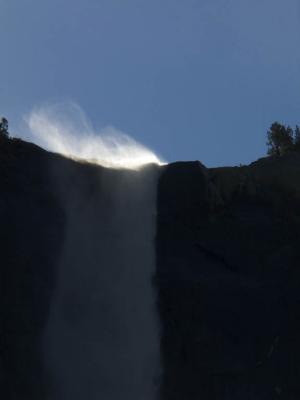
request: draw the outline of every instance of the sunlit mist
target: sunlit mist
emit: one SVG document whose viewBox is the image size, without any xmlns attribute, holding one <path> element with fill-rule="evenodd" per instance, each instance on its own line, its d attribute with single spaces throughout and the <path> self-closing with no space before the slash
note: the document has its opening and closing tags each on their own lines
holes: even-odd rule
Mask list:
<svg viewBox="0 0 300 400">
<path fill-rule="evenodd" d="M 101 165 L 107 167 L 136 169 L 148 163 L 163 164 L 163 162 L 155 153 L 126 134 L 111 126 L 107 126 L 98 132 L 95 131 L 83 112 L 77 104 L 68 104 L 49 106 L 34 109 L 25 119 L 30 129 L 30 135 L 35 143 L 43 147 L 48 150 L 62 154 L 68 157 L 87 160 Z"/>
</svg>

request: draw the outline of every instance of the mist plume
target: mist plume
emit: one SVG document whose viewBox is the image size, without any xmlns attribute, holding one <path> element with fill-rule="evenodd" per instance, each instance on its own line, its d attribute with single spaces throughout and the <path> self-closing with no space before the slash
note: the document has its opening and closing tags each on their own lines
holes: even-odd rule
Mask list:
<svg viewBox="0 0 300 400">
<path fill-rule="evenodd" d="M 96 132 L 79 106 L 73 103 L 66 103 L 36 108 L 25 118 L 30 130 L 30 135 L 34 142 L 48 150 L 59 153 L 71 158 L 84 159 L 103 166 L 113 168 L 120 168 L 137 169 L 142 166 L 149 163 L 162 164 L 163 162 L 155 153 L 128 135 L 111 126 L 106 126 L 98 132 Z"/>
</svg>

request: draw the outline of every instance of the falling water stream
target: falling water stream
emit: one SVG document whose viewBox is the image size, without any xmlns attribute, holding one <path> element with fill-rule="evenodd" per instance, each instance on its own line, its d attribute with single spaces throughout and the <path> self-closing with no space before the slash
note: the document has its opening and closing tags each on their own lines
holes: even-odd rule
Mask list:
<svg viewBox="0 0 300 400">
<path fill-rule="evenodd" d="M 153 278 L 155 271 L 156 195 L 160 161 L 152 152 L 125 135 L 115 133 L 109 137 L 98 136 L 88 130 L 86 122 L 81 127 L 81 136 L 76 130 L 80 129 L 43 109 L 32 113 L 27 120 L 35 141 L 50 150 L 61 153 L 71 158 L 84 158 L 101 165 L 69 162 L 70 168 L 51 171 L 58 189 L 65 220 L 64 241 L 58 267 L 57 281 L 50 306 L 50 314 L 43 338 L 44 358 L 51 389 L 49 400 L 153 400 L 158 398 L 157 378 L 160 372 L 159 340 L 160 335 Z"/>
</svg>

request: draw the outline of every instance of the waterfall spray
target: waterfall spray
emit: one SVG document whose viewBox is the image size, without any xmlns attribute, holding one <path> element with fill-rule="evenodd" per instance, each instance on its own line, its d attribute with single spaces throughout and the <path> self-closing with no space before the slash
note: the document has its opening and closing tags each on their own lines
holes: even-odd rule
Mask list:
<svg viewBox="0 0 300 400">
<path fill-rule="evenodd" d="M 77 142 L 70 126 L 64 127 L 61 121 L 50 124 L 44 113 L 33 112 L 28 121 L 34 135 L 48 141 L 51 149 L 79 158 L 97 159 L 99 163 L 113 168 L 98 167 L 87 163 L 67 162 L 68 166 L 51 172 L 59 193 L 61 205 L 65 216 L 65 238 L 59 263 L 57 281 L 50 308 L 50 313 L 43 339 L 45 365 L 50 377 L 51 389 L 50 400 L 153 400 L 158 398 L 157 378 L 160 372 L 160 336 L 155 291 L 152 284 L 155 271 L 154 239 L 156 231 L 156 194 L 159 169 L 157 165 L 142 166 L 146 160 L 160 164 L 159 158 L 139 144 L 131 148 L 132 160 L 126 145 L 134 143 L 127 138 L 124 152 L 119 141 L 110 154 L 102 139 L 93 145 L 94 136 L 86 135 Z M 86 141 L 88 137 L 93 139 L 88 146 Z M 131 168 L 117 169 L 121 165 Z M 97 149 L 103 151 L 98 154 Z"/>
<path fill-rule="evenodd" d="M 164 163 L 155 153 L 138 142 L 128 135 L 111 126 L 106 126 L 97 133 L 92 127 L 82 110 L 75 104 L 71 103 L 69 104 L 48 106 L 34 109 L 26 118 L 27 123 L 30 129 L 30 136 L 35 142 L 48 150 L 56 152 L 72 158 L 87 160 L 100 165 L 112 168 L 120 168 L 137 169 L 142 166 L 149 163 L 160 164 Z"/>
</svg>

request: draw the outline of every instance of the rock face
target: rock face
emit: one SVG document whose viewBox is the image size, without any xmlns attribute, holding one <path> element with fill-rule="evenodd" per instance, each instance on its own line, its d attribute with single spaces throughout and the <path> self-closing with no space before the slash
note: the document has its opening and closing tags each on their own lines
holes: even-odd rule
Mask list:
<svg viewBox="0 0 300 400">
<path fill-rule="evenodd" d="M 153 281 L 158 293 L 157 301 L 161 324 L 161 343 L 162 375 L 160 381 L 160 399 L 165 400 L 255 400 L 281 399 L 296 400 L 300 397 L 300 155 L 295 153 L 278 159 L 266 158 L 244 167 L 206 169 L 200 162 L 181 162 L 162 167 L 157 192 L 156 273 Z M 3 399 L 53 400 L 48 370 L 45 365 L 42 343 L 59 274 L 59 267 L 66 235 L 66 213 L 60 199 L 60 194 L 49 171 L 72 169 L 71 183 L 81 182 L 84 192 L 91 196 L 95 194 L 100 167 L 76 163 L 22 141 L 0 139 L 0 258 L 1 262 L 0 323 L 0 394 Z M 86 176 L 94 184 L 86 185 Z"/>
<path fill-rule="evenodd" d="M 64 235 L 64 215 L 57 201 L 48 173 L 48 162 L 53 158 L 37 147 L 18 141 L 10 141 L 1 139 L 0 144 L 0 275 L 1 279 L 0 308 L 0 398 L 12 400 L 27 399 L 46 399 L 45 384 L 44 380 L 45 372 L 41 348 L 42 333 L 47 320 L 51 298 L 56 279 L 57 267 Z"/>
<path fill-rule="evenodd" d="M 293 154 L 280 159 L 263 159 L 247 167 L 234 168 L 206 169 L 199 163 L 177 163 L 165 166 L 158 186 L 157 274 L 162 330 L 163 377 L 161 392 L 161 399 L 254 400 L 279 398 L 294 399 L 300 398 L 300 335 L 300 155 Z"/>
</svg>

